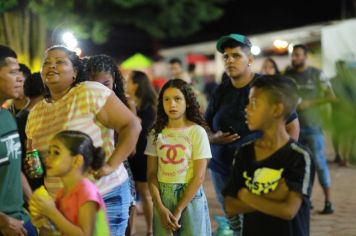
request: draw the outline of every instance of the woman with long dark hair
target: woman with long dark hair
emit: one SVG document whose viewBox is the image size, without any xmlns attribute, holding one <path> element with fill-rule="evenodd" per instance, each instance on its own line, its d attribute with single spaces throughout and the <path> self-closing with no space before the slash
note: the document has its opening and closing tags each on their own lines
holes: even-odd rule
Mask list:
<svg viewBox="0 0 356 236">
<path fill-rule="evenodd" d="M 147 235 L 152 235 L 152 202 L 147 183 L 147 157 L 144 152 L 147 142 L 147 138 L 148 132 L 152 125 L 155 119 L 157 96 L 149 78 L 144 72 L 138 71 L 132 71 L 129 75 L 127 81 L 127 92 L 130 97 L 136 104 L 137 115 L 141 121 L 142 130 L 140 134 L 135 153 L 129 160 L 136 186 L 136 189 L 140 196 L 147 227 Z"/>
</svg>

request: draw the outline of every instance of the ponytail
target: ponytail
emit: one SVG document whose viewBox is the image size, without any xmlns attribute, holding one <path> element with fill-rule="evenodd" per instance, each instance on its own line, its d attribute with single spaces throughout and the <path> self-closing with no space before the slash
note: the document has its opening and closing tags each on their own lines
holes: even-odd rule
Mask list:
<svg viewBox="0 0 356 236">
<path fill-rule="evenodd" d="M 94 147 L 93 152 L 93 159 L 91 163 L 90 164 L 91 169 L 96 170 L 100 169 L 104 164 L 105 162 L 105 152 L 103 148 L 101 147 Z"/>
<path fill-rule="evenodd" d="M 54 138 L 59 139 L 63 144 L 70 152 L 72 156 L 78 155 L 79 154 L 83 156 L 84 160 L 83 171 L 86 171 L 90 166 L 94 170 L 100 169 L 103 165 L 105 161 L 105 153 L 103 147 L 95 147 L 92 140 L 90 136 L 80 131 L 72 130 L 66 130 L 60 132 L 56 134 Z"/>
</svg>

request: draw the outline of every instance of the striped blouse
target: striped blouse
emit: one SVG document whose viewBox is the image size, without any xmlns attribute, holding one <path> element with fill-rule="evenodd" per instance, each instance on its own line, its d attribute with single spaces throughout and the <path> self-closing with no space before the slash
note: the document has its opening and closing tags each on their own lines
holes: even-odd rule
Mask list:
<svg viewBox="0 0 356 236">
<path fill-rule="evenodd" d="M 109 159 L 114 149 L 114 138 L 113 140 L 114 131 L 105 127 L 98 121 L 96 116 L 105 104 L 112 91 L 100 83 L 87 81 L 79 84 L 74 87 L 64 96 L 58 100 L 53 102 L 49 102 L 43 100 L 37 104 L 30 112 L 26 128 L 27 137 L 32 140 L 32 148 L 39 150 L 44 159 L 48 150 L 49 142 L 55 134 L 63 130 L 78 130 L 87 133 L 92 139 L 96 147 L 101 146 L 105 151 L 107 161 Z M 100 179 L 96 183 L 102 195 L 108 192 L 125 181 L 128 176 L 122 163 L 113 173 Z M 49 191 L 53 194 L 58 190 L 59 185 L 57 179 L 50 179 L 46 178 L 45 182 Z"/>
</svg>

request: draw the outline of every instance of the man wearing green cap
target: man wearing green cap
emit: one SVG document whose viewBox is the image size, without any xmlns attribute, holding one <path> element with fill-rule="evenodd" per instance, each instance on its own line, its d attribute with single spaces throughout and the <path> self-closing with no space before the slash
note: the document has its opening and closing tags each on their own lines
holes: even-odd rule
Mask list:
<svg viewBox="0 0 356 236">
<path fill-rule="evenodd" d="M 251 50 L 251 42 L 246 36 L 238 34 L 231 34 L 221 37 L 217 42 L 216 47 L 219 52 L 223 54 L 223 59 L 226 73 L 230 79 L 224 81 L 215 91 L 212 95 L 207 109 L 205 114 L 205 118 L 209 126 L 214 133 L 210 138 L 212 155 L 213 157 L 209 163 L 209 170 L 218 200 L 222 207 L 224 206 L 224 197 L 222 192 L 230 176 L 234 153 L 241 145 L 261 137 L 261 132 L 251 132 L 247 127 L 245 115 L 245 108 L 248 102 L 251 81 L 259 76 L 251 71 L 251 65 L 254 59 Z M 299 123 L 295 112 L 290 117 L 287 122 L 292 138 L 298 139 L 299 131 Z M 236 223 L 234 230 L 239 231 L 241 227 Z"/>
</svg>

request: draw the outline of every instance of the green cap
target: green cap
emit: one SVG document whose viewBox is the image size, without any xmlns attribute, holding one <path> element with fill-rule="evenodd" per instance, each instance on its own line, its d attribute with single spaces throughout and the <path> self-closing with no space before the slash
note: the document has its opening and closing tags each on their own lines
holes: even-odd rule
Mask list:
<svg viewBox="0 0 356 236">
<path fill-rule="evenodd" d="M 223 36 L 217 41 L 216 48 L 220 53 L 224 53 L 224 48 L 223 50 L 222 46 L 226 41 L 231 40 L 232 40 L 244 46 L 251 48 L 252 45 L 250 41 L 246 36 L 238 34 L 231 34 Z"/>
</svg>

